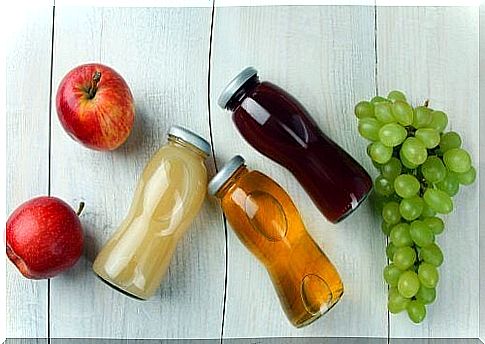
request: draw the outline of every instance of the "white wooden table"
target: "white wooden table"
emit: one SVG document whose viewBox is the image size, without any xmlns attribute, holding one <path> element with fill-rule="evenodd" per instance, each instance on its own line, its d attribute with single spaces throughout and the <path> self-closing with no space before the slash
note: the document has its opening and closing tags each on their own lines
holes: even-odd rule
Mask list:
<svg viewBox="0 0 485 344">
<path fill-rule="evenodd" d="M 437 302 L 429 308 L 423 325 L 412 325 L 405 314 L 390 316 L 386 308 L 387 288 L 382 279 L 386 240 L 379 230 L 380 225 L 368 202 L 342 224 L 332 225 L 323 218 L 289 172 L 257 153 L 238 135 L 229 115 L 217 106 L 216 99 L 224 85 L 245 66 L 255 66 L 263 79 L 271 80 L 296 96 L 307 108 L 324 131 L 375 175 L 373 167 L 365 153 L 366 142 L 358 137 L 353 105 L 358 101 L 395 88 L 404 90 L 414 104 L 429 98 L 433 106 L 448 112 L 451 128 L 461 133 L 466 147 L 478 165 L 478 8 L 339 6 L 216 7 L 182 8 L 74 8 L 48 2 L 44 7 L 16 12 L 21 24 L 7 47 L 7 209 L 9 213 L 20 203 L 36 195 L 56 195 L 75 207 L 81 199 L 87 204 L 82 219 L 86 234 L 86 252 L 74 269 L 52 280 L 34 281 L 23 279 L 10 263 L 7 270 L 7 337 L 68 338 L 238 338 L 275 337 L 479 337 L 479 267 L 478 184 L 460 190 L 454 213 L 446 217 L 446 233 L 438 238 L 445 254 Z M 134 301 L 100 283 L 91 271 L 92 260 L 126 213 L 139 174 L 150 156 L 165 142 L 167 129 L 174 124 L 183 125 L 212 140 L 216 157 L 208 162 L 211 174 L 234 154 L 244 155 L 249 166 L 270 175 L 288 191 L 301 211 L 309 231 L 339 269 L 347 291 L 339 304 L 319 321 L 303 329 L 294 329 L 286 320 L 264 268 L 251 256 L 224 222 L 218 203 L 209 198 L 190 230 L 178 246 L 168 274 L 156 296 L 145 302 Z M 55 92 L 62 77 L 73 67 L 91 60 L 112 66 L 127 80 L 135 97 L 137 115 L 133 133 L 126 144 L 113 153 L 93 152 L 72 141 L 61 128 L 55 110 Z"/>
</svg>

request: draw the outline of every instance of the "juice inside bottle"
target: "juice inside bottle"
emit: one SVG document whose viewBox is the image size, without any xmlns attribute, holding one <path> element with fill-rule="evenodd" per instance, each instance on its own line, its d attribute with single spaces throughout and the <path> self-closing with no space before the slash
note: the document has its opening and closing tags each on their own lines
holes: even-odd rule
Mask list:
<svg viewBox="0 0 485 344">
<path fill-rule="evenodd" d="M 146 166 L 139 180 L 129 212 L 117 231 L 102 249 L 94 263 L 93 268 L 100 278 L 115 288 L 131 296 L 145 300 L 154 294 L 167 270 L 178 241 L 198 213 L 206 194 L 207 174 L 204 162 L 210 151 L 210 145 L 197 135 L 183 128 L 173 126 L 169 132 L 168 142 L 155 154 Z"/>
<path fill-rule="evenodd" d="M 365 170 L 347 153 L 321 131 L 304 107 L 294 98 L 281 88 L 268 82 L 260 82 L 256 69 L 249 67 L 244 70 L 230 82 L 221 95 L 218 102 L 220 106 L 233 112 L 233 120 L 242 136 L 259 152 L 289 169 L 301 184 L 325 217 L 333 223 L 339 222 L 356 209 L 372 188 L 372 180 Z"/>
<path fill-rule="evenodd" d="M 258 259 L 266 267 L 287 317 L 294 326 L 301 327 L 309 324 L 324 314 L 336 304 L 343 294 L 343 285 L 337 270 L 307 232 L 299 213 L 289 196 L 279 185 L 270 178 L 258 171 L 249 171 L 244 164 L 244 158 L 236 156 L 209 182 L 209 193 L 214 194 L 221 199 L 221 206 L 231 226 L 241 241 Z"/>
</svg>

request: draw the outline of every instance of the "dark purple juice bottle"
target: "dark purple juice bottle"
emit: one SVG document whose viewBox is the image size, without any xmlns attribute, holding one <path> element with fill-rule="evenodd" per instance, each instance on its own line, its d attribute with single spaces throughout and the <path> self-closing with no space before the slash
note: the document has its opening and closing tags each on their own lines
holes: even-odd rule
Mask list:
<svg viewBox="0 0 485 344">
<path fill-rule="evenodd" d="M 347 153 L 320 130 L 309 114 L 299 102 L 281 88 L 266 81 L 260 82 L 257 72 L 254 68 L 248 67 L 235 77 L 225 88 L 218 100 L 220 106 L 233 112 L 233 120 L 242 136 L 259 152 L 287 168 L 299 181 L 324 216 L 333 223 L 337 223 L 351 213 L 365 198 L 372 188 L 372 180 L 366 171 Z"/>
</svg>

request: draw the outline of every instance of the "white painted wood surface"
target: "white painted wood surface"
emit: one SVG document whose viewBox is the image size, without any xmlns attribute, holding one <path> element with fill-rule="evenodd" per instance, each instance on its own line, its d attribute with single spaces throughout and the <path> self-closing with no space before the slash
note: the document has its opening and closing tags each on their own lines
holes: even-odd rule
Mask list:
<svg viewBox="0 0 485 344">
<path fill-rule="evenodd" d="M 35 196 L 47 195 L 48 190 L 49 91 L 51 48 L 52 7 L 46 6 L 30 10 L 23 8 L 13 8 L 9 14 L 16 17 L 15 37 L 9 37 L 7 46 L 6 87 L 7 92 L 6 129 L 8 146 L 6 150 L 7 170 L 7 189 L 6 201 L 8 215 L 21 203 Z M 47 337 L 48 307 L 47 303 L 48 281 L 35 281 L 24 279 L 12 264 L 7 264 L 7 290 L 6 305 L 7 309 L 6 330 L 9 337 Z"/>
<path fill-rule="evenodd" d="M 309 231 L 339 269 L 346 287 L 341 302 L 318 322 L 298 331 L 287 322 L 264 268 L 247 251 L 228 227 L 228 275 L 223 338 L 257 337 L 334 336 L 387 337 L 386 288 L 380 275 L 385 263 L 385 241 L 368 201 L 352 216 L 339 225 L 328 224 L 290 173 L 250 148 L 238 134 L 228 113 L 218 108 L 216 100 L 223 86 L 246 65 L 256 66 L 262 79 L 270 80 L 288 90 L 304 104 L 324 131 L 375 175 L 365 151 L 366 142 L 358 137 L 352 110 L 357 100 L 373 97 L 377 85 L 382 94 L 395 87 L 405 90 L 414 102 L 429 97 L 432 105 L 449 113 L 451 128 L 460 132 L 476 163 L 478 159 L 478 10 L 467 8 L 377 8 L 377 32 L 373 31 L 375 7 L 296 7 L 216 8 L 212 45 L 210 105 L 213 120 L 209 124 L 207 88 L 211 8 L 162 8 L 154 9 L 70 8 L 56 6 L 53 77 L 54 96 L 61 78 L 74 66 L 93 61 L 111 65 L 125 77 L 134 94 L 138 115 L 133 133 L 124 147 L 110 154 L 90 151 L 71 140 L 60 127 L 54 105 L 52 115 L 52 167 L 50 172 L 52 193 L 76 207 L 82 199 L 87 205 L 82 219 L 87 235 L 85 255 L 72 271 L 50 280 L 50 314 L 47 281 L 33 282 L 22 279 L 10 264 L 8 274 L 8 337 L 47 337 L 48 322 L 52 338 L 69 337 L 140 338 L 220 338 L 223 319 L 225 266 L 225 242 L 222 216 L 217 202 L 210 198 L 180 245 L 158 295 L 146 303 L 131 300 L 100 283 L 91 271 L 91 261 L 125 215 L 139 174 L 150 156 L 165 142 L 167 128 L 173 124 L 186 125 L 209 139 L 211 129 L 218 168 L 234 154 L 245 155 L 248 165 L 271 176 L 289 192 L 302 214 Z M 7 108 L 7 204 L 9 213 L 21 202 L 48 191 L 48 121 L 52 8 L 45 8 L 27 22 L 8 51 Z M 391 316 L 391 337 L 478 337 L 478 185 L 462 189 L 456 200 L 456 212 L 446 218 L 447 230 L 439 240 L 445 252 L 438 297 L 423 325 L 412 326 L 405 316 Z M 377 37 L 377 81 L 375 77 L 376 59 L 373 37 Z M 208 160 L 209 170 L 214 171 L 213 161 Z"/>
<path fill-rule="evenodd" d="M 479 256 L 480 295 L 480 300 L 479 305 L 480 309 L 479 318 L 479 335 L 482 342 L 485 342 L 485 263 L 485 217 L 481 216 L 479 219 L 480 236 L 479 237 Z M 479 44 L 479 85 L 479 95 L 482 100 L 479 105 L 479 111 L 481 115 L 480 121 L 480 131 L 481 133 L 485 132 L 485 121 L 483 120 L 485 111 L 485 103 L 482 99 L 485 99 L 485 40 L 482 35 Z M 485 139 L 484 135 L 480 135 L 479 144 L 480 145 L 479 156 L 480 161 L 479 166 L 479 176 L 485 176 Z M 485 5 L 482 3 L 479 10 L 479 32 L 485 32 Z M 479 182 L 479 195 L 485 195 L 485 179 L 481 178 Z M 484 209 L 484 197 L 479 202 L 479 209 Z"/>
<path fill-rule="evenodd" d="M 75 269 L 51 281 L 51 332 L 53 337 L 152 338 L 218 338 L 221 330 L 224 286 L 224 236 L 221 212 L 215 203 L 207 202 L 177 249 L 167 276 L 156 296 L 145 302 L 133 300 L 108 287 L 97 279 L 91 269 L 91 261 L 127 213 L 138 176 L 151 155 L 166 142 L 166 133 L 171 125 L 176 124 L 188 127 L 209 139 L 207 92 L 208 54 L 211 13 L 211 8 L 148 9 L 72 8 L 59 7 L 56 11 L 55 35 L 54 84 L 56 89 L 61 79 L 71 68 L 88 61 L 98 61 L 113 67 L 126 79 L 134 95 L 137 114 L 134 130 L 127 143 L 120 149 L 111 153 L 101 153 L 84 148 L 69 138 L 62 128 L 54 112 L 52 140 L 52 192 L 75 206 L 81 199 L 87 203 L 82 219 L 87 236 L 85 256 Z"/>
<path fill-rule="evenodd" d="M 378 8 L 377 14 L 378 32 L 377 40 L 378 54 L 378 87 L 382 94 L 396 88 L 406 91 L 412 103 L 418 104 L 429 98 L 431 107 L 445 111 L 449 117 L 449 130 L 457 131 L 463 138 L 463 146 L 470 152 L 475 165 L 478 166 L 479 129 L 478 122 L 478 8 Z M 403 314 L 396 316 L 391 315 L 390 332 L 392 337 L 478 337 L 479 260 L 478 243 L 478 182 L 471 186 L 460 188 L 460 192 L 454 199 L 455 209 L 453 213 L 445 217 L 445 232 L 436 238 L 443 250 L 445 260 L 440 270 L 440 281 L 437 290 L 437 300 L 431 307 L 427 307 L 428 314 L 424 323 L 418 327 L 406 320 L 407 315 Z"/>
<path fill-rule="evenodd" d="M 215 101 L 223 87 L 243 68 L 251 65 L 258 69 L 262 80 L 270 80 L 286 89 L 304 104 L 324 131 L 370 170 L 372 166 L 365 154 L 365 142 L 358 137 L 353 107 L 358 100 L 371 97 L 375 93 L 374 72 L 374 9 L 370 7 L 277 7 L 217 8 L 215 18 L 212 69 L 211 107 L 213 120 L 212 126 L 218 167 L 236 153 L 246 157 L 248 168 L 259 170 L 273 178 L 289 192 L 300 211 L 308 230 L 338 269 L 344 282 L 345 293 L 340 302 L 322 319 L 303 329 L 295 329 L 288 322 L 281 308 L 273 287 L 265 270 L 240 242 L 230 228 L 228 247 L 228 279 L 224 337 L 270 336 L 354 336 L 387 337 L 386 289 L 382 280 L 380 267 L 385 265 L 385 239 L 380 234 L 377 218 L 372 217 L 368 201 L 352 216 L 336 226 L 326 221 L 291 174 L 283 168 L 264 157 L 249 146 L 238 133 L 232 122 L 230 113 L 219 109 Z M 235 137 L 228 146 L 227 137 Z"/>
</svg>

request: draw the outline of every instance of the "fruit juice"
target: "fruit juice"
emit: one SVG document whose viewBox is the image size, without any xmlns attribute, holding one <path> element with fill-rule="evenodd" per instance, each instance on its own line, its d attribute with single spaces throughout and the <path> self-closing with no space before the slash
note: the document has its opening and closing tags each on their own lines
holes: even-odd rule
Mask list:
<svg viewBox="0 0 485 344">
<path fill-rule="evenodd" d="M 365 198 L 372 188 L 372 182 L 366 171 L 346 152 L 322 132 L 302 105 L 284 90 L 268 82 L 260 82 L 256 70 L 250 67 L 244 70 L 230 82 L 221 95 L 218 102 L 220 106 L 233 112 L 233 120 L 240 133 L 256 150 L 290 170 L 304 188 L 321 212 L 329 221 L 336 223 L 348 216 Z"/>
<path fill-rule="evenodd" d="M 209 184 L 209 192 L 221 199 L 221 206 L 231 226 L 241 241 L 258 259 L 266 268 L 273 283 L 287 317 L 294 326 L 301 327 L 311 323 L 335 305 L 343 294 L 343 285 L 337 270 L 307 232 L 297 209 L 287 193 L 272 179 L 258 171 L 249 171 L 244 164 L 244 160 L 237 155 L 217 174 Z"/>
<path fill-rule="evenodd" d="M 113 236 L 103 248 L 96 259 L 92 269 L 106 282 L 117 289 L 137 298 L 146 299 L 154 294 L 167 270 L 178 241 L 188 228 L 200 209 L 206 194 L 207 174 L 204 162 L 210 151 L 210 147 L 206 141 L 198 147 L 177 136 L 182 128 L 169 132 L 168 143 L 157 152 L 146 166 L 139 180 L 129 213 Z"/>
</svg>

